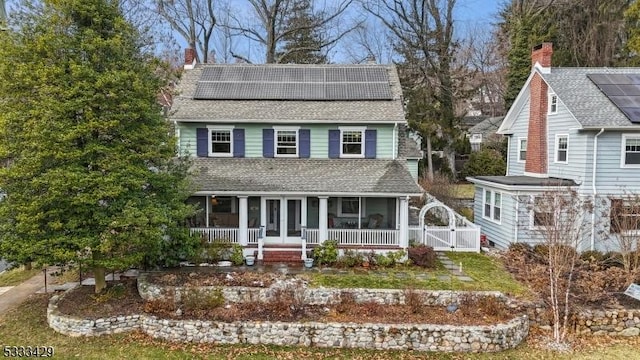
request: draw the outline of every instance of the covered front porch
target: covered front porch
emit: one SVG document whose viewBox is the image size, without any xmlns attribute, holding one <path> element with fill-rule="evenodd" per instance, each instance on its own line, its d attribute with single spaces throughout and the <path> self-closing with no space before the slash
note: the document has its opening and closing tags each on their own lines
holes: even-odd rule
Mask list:
<svg viewBox="0 0 640 360">
<path fill-rule="evenodd" d="M 301 259 L 305 257 L 307 246 L 319 245 L 326 240 L 336 240 L 340 247 L 403 248 L 408 246 L 408 197 L 344 196 L 318 196 L 298 195 L 274 196 L 226 195 L 208 194 L 189 198 L 188 202 L 194 204 L 199 210 L 197 215 L 191 219 L 189 224 L 192 233 L 200 233 L 208 242 L 218 239 L 241 244 L 250 250 L 255 247 L 258 251 L 258 259 L 262 259 L 263 247 L 293 248 L 302 250 Z"/>
</svg>

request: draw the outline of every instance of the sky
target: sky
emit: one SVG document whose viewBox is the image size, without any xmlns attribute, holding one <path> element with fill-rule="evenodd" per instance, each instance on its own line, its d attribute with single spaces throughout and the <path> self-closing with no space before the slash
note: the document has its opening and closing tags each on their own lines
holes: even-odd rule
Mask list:
<svg viewBox="0 0 640 360">
<path fill-rule="evenodd" d="M 491 26 L 495 21 L 498 8 L 508 0 L 457 0 L 455 11 L 456 30 L 459 37 L 464 37 L 466 33 L 482 31 L 487 33 L 491 30 Z M 257 47 L 249 43 L 243 44 L 239 39 L 236 46 L 240 53 L 245 52 L 257 52 Z M 344 57 L 344 51 L 338 47 L 331 56 L 332 61 L 337 62 L 345 62 L 349 61 Z M 12 8 L 18 6 L 19 0 L 6 0 L 7 10 L 10 16 Z M 232 5 L 237 8 L 246 8 L 246 0 L 229 0 Z M 186 47 L 186 43 L 177 36 L 179 46 Z M 343 47 L 349 45 L 342 43 Z M 338 0 L 329 0 L 329 2 L 334 1 Z"/>
</svg>

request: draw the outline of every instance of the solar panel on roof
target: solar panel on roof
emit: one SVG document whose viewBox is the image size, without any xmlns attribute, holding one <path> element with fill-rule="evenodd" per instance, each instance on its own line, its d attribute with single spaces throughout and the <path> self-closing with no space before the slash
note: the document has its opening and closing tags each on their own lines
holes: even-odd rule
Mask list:
<svg viewBox="0 0 640 360">
<path fill-rule="evenodd" d="M 587 76 L 622 113 L 633 123 L 640 123 L 640 74 L 587 74 Z"/>
<path fill-rule="evenodd" d="M 390 100 L 394 97 L 391 92 L 387 70 L 382 67 L 312 67 L 290 66 L 276 67 L 252 66 L 209 66 L 204 68 L 196 88 L 194 99 L 255 100 Z"/>
</svg>

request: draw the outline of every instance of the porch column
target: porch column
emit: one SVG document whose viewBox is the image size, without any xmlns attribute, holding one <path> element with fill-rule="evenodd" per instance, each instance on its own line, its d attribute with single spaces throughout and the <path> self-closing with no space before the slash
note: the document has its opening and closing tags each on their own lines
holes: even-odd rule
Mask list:
<svg viewBox="0 0 640 360">
<path fill-rule="evenodd" d="M 408 246 L 408 197 L 400 197 L 399 200 L 399 246 L 405 250 Z"/>
<path fill-rule="evenodd" d="M 209 221 L 210 215 L 211 201 L 212 197 L 210 195 L 206 195 L 205 198 L 205 216 L 206 214 L 205 223 L 205 227 L 208 228 L 210 227 Z"/>
<path fill-rule="evenodd" d="M 248 240 L 248 196 L 238 196 L 239 202 L 239 207 L 238 211 L 239 217 L 238 242 L 242 247 L 247 246 Z"/>
<path fill-rule="evenodd" d="M 263 196 L 260 199 L 260 212 L 261 210 L 260 219 L 260 232 L 258 242 L 258 260 L 263 260 L 263 252 L 264 238 L 266 235 L 267 210 L 266 205 L 266 200 Z"/>
<path fill-rule="evenodd" d="M 319 239 L 317 240 L 321 243 L 328 239 L 328 196 L 319 196 L 319 235 L 318 233 Z"/>
</svg>

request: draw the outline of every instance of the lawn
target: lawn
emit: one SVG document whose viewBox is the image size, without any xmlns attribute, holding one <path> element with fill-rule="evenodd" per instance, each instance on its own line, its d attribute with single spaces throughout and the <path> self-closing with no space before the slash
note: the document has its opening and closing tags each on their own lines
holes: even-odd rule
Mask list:
<svg viewBox="0 0 640 360">
<path fill-rule="evenodd" d="M 472 199 L 474 198 L 475 190 L 475 185 L 473 184 L 468 184 L 464 183 L 462 184 L 457 184 L 453 185 L 454 187 L 454 195 L 456 198 L 463 199 Z"/>
<path fill-rule="evenodd" d="M 382 269 L 375 271 L 368 271 L 351 270 L 344 273 L 335 274 L 317 273 L 307 273 L 310 281 L 310 286 L 319 286 L 345 288 L 350 287 L 373 288 L 408 288 L 432 290 L 464 290 L 487 291 L 498 291 L 514 295 L 527 295 L 527 289 L 513 278 L 504 268 L 498 260 L 482 254 L 470 253 L 447 253 L 455 264 L 462 263 L 463 272 L 475 281 L 465 282 L 459 280 L 455 277 L 451 280 L 442 280 L 441 277 L 450 275 L 449 271 L 440 266 L 436 269 L 431 270 L 412 267 L 398 267 L 391 269 Z"/>
<path fill-rule="evenodd" d="M 46 295 L 37 295 L 32 297 L 19 307 L 0 317 L 0 337 L 2 345 L 17 346 L 53 346 L 55 351 L 54 358 L 61 359 L 77 358 L 88 359 L 268 359 L 471 359 L 558 359 L 562 360 L 611 359 L 630 359 L 637 358 L 638 339 L 619 340 L 618 344 L 608 346 L 593 344 L 586 346 L 581 343 L 579 351 L 563 354 L 535 349 L 531 344 L 525 343 L 516 349 L 499 353 L 485 354 L 459 354 L 425 353 L 410 351 L 379 351 L 336 349 L 319 349 L 307 347 L 285 347 L 254 345 L 236 345 L 230 346 L 191 344 L 178 344 L 155 340 L 138 333 L 125 334 L 114 336 L 72 338 L 56 333 L 46 325 Z M 533 339 L 532 343 L 541 341 Z"/>
<path fill-rule="evenodd" d="M 40 268 L 32 268 L 31 270 L 27 270 L 23 267 L 19 267 L 14 269 L 8 270 L 0 274 L 0 287 L 10 286 L 14 286 L 19 284 L 29 279 L 42 271 Z"/>
</svg>

